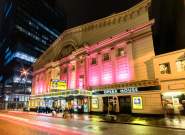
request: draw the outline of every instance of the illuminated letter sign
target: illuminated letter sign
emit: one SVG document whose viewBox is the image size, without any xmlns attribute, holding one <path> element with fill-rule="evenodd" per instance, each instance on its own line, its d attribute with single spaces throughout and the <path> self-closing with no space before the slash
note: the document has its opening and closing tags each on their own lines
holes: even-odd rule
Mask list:
<svg viewBox="0 0 185 135">
<path fill-rule="evenodd" d="M 104 90 L 104 94 L 111 94 L 124 93 L 133 93 L 138 92 L 138 91 L 137 87 L 128 87 L 126 88 L 120 89 L 116 89 Z"/>
<path fill-rule="evenodd" d="M 66 90 L 67 89 L 67 85 L 66 81 L 58 80 L 52 80 L 51 83 L 51 89 L 56 90 Z"/>
<path fill-rule="evenodd" d="M 116 90 L 106 90 L 105 89 L 104 94 L 114 94 L 119 92 Z"/>
<path fill-rule="evenodd" d="M 133 109 L 143 109 L 142 98 L 143 97 L 138 96 L 137 97 L 133 97 Z"/>
<path fill-rule="evenodd" d="M 120 93 L 133 93 L 138 92 L 138 89 L 135 87 L 126 87 L 128 88 L 120 89 Z"/>
</svg>

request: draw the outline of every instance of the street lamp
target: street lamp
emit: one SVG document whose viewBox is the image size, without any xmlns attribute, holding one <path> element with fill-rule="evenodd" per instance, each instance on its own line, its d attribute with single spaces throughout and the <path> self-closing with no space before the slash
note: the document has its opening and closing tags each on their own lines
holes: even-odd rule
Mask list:
<svg viewBox="0 0 185 135">
<path fill-rule="evenodd" d="M 26 84 L 28 73 L 29 75 L 28 68 L 27 70 L 23 68 L 21 71 L 21 76 L 24 76 L 25 77 L 24 86 L 24 108 L 26 105 Z"/>
</svg>

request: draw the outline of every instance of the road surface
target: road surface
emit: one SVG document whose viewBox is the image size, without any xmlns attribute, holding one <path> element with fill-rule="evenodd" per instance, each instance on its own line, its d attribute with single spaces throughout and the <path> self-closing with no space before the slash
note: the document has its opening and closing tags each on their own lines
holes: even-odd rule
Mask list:
<svg viewBox="0 0 185 135">
<path fill-rule="evenodd" d="M 43 116 L 37 116 L 22 114 L 0 114 L 0 135 L 185 135 L 185 130 L 166 128 L 147 126 L 135 125 L 123 124 L 113 123 L 99 122 L 95 121 L 66 119 L 59 118 L 55 118 Z"/>
</svg>

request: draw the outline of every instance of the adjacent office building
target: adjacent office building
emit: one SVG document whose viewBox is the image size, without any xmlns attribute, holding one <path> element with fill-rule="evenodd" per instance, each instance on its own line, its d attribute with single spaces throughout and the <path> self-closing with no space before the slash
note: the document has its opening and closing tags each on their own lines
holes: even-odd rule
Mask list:
<svg viewBox="0 0 185 135">
<path fill-rule="evenodd" d="M 28 101 L 31 91 L 32 69 L 31 65 L 36 61 L 37 57 L 39 57 L 59 35 L 59 33 L 63 31 L 64 27 L 65 20 L 62 14 L 55 10 L 51 10 L 47 3 L 41 3 L 44 1 L 37 1 L 17 0 L 15 1 L 9 0 L 5 1 L 1 2 L 2 9 L 0 19 L 1 19 L 0 28 L 0 35 L 1 39 L 0 44 L 0 65 L 1 63 L 0 72 L 0 81 L 1 87 L 0 85 L 1 95 L 1 103 L 0 108 L 8 108 L 10 109 L 15 108 L 22 108 Z M 32 11 L 37 9 L 40 5 L 43 8 L 38 10 L 41 12 L 45 12 L 53 18 L 53 21 L 56 17 L 60 22 L 61 26 L 57 25 L 53 26 L 52 21 L 46 18 L 40 14 L 36 14 Z M 22 74 L 23 70 L 27 71 L 26 75 Z M 37 7 L 34 6 L 36 3 Z M 29 8 L 24 8 L 29 6 Z M 47 24 L 44 22 L 48 22 Z"/>
</svg>

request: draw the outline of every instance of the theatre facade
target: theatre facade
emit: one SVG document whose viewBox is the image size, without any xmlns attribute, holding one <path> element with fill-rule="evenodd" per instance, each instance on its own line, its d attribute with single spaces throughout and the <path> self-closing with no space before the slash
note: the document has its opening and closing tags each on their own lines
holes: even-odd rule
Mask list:
<svg viewBox="0 0 185 135">
<path fill-rule="evenodd" d="M 155 76 L 155 72 L 153 63 L 155 56 L 151 28 L 154 23 L 154 20 L 149 20 L 148 12 L 151 2 L 150 0 L 145 0 L 126 11 L 103 18 L 65 31 L 36 62 L 33 66 L 34 69 L 32 85 L 32 93 L 29 104 L 29 108 L 35 108 L 39 106 L 47 106 L 53 108 L 57 108 L 72 107 L 75 112 L 82 112 L 107 113 L 108 110 L 115 113 L 131 113 L 154 114 L 163 114 L 161 95 L 161 82 Z"/>
</svg>

